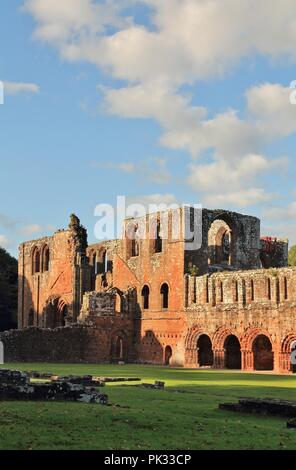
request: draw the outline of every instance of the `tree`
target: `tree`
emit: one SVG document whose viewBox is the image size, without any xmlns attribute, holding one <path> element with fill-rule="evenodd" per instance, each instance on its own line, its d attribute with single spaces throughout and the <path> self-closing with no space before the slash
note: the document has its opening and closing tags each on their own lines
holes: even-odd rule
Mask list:
<svg viewBox="0 0 296 470">
<path fill-rule="evenodd" d="M 0 248 L 0 331 L 1 331 L 17 327 L 17 296 L 18 274 L 18 264 L 17 260 L 4 250 L 6 249 Z"/>
<path fill-rule="evenodd" d="M 296 266 L 296 245 L 295 245 L 291 247 L 289 251 L 289 256 L 288 258 L 289 266 Z"/>
</svg>

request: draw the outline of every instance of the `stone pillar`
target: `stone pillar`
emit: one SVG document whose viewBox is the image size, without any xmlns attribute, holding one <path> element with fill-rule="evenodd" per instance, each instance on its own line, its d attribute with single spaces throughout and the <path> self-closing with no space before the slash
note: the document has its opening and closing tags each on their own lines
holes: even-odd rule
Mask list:
<svg viewBox="0 0 296 470">
<path fill-rule="evenodd" d="M 242 370 L 247 371 L 253 371 L 254 369 L 254 355 L 253 351 L 249 350 L 243 350 L 241 351 L 242 359 Z"/>
<path fill-rule="evenodd" d="M 222 369 L 225 368 L 225 349 L 215 349 L 213 350 L 214 358 L 214 368 L 218 369 Z"/>
<path fill-rule="evenodd" d="M 274 366 L 274 371 L 276 372 L 280 372 L 281 370 L 281 353 L 279 351 L 275 350 L 273 350 Z"/>
<path fill-rule="evenodd" d="M 197 349 L 186 349 L 185 356 L 185 366 L 188 367 L 197 367 L 198 365 L 198 361 L 197 363 L 198 357 Z"/>
<path fill-rule="evenodd" d="M 278 352 L 279 362 L 279 372 L 290 372 L 290 364 L 291 360 L 290 357 L 290 353 L 284 353 L 280 352 L 279 354 Z"/>
</svg>

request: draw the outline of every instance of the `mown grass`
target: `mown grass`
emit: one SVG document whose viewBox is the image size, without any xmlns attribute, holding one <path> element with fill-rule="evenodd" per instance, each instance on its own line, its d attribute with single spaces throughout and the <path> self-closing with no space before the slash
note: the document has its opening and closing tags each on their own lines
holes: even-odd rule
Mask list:
<svg viewBox="0 0 296 470">
<path fill-rule="evenodd" d="M 243 396 L 256 397 L 273 397 L 296 400 L 296 377 L 219 371 L 172 369 L 136 365 L 118 366 L 110 365 L 6 364 L 5 367 L 23 370 L 36 370 L 52 372 L 56 374 L 92 374 L 100 376 L 140 376 L 145 382 L 166 381 L 166 391 L 145 390 L 136 386 L 117 384 L 108 385 L 105 389 L 111 403 L 129 408 L 107 407 L 76 403 L 60 403 L 0 402 L 0 449 L 53 449 L 57 449 L 150 450 L 183 450 L 202 449 L 206 450 L 237 449 L 296 449 L 296 431 L 286 429 L 286 419 L 232 413 L 218 410 L 218 403 L 234 401 Z"/>
</svg>

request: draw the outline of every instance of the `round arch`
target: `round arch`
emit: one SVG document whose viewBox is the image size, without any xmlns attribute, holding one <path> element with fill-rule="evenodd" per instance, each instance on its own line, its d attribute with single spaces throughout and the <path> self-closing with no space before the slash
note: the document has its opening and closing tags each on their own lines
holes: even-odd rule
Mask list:
<svg viewBox="0 0 296 470">
<path fill-rule="evenodd" d="M 242 364 L 241 345 L 239 339 L 234 335 L 229 335 L 225 340 L 224 344 L 225 354 L 225 367 L 228 369 L 239 370 L 242 368 Z"/>
<path fill-rule="evenodd" d="M 201 334 L 198 339 L 197 342 L 197 362 L 199 367 L 212 367 L 214 363 L 214 356 L 212 346 L 212 342 L 209 336 L 205 334 Z"/>
<path fill-rule="evenodd" d="M 199 363 L 199 359 L 198 342 L 202 336 L 208 337 L 210 341 L 212 347 L 212 340 L 209 334 L 202 329 L 199 325 L 194 325 L 187 333 L 184 341 L 185 349 L 185 362 L 188 366 L 192 366 L 196 367 Z M 202 345 L 204 348 L 206 345 L 204 342 Z"/>
<path fill-rule="evenodd" d="M 216 349 L 220 349 L 220 350 L 224 349 L 226 339 L 230 336 L 234 336 L 239 337 L 234 332 L 226 327 L 221 327 L 214 333 L 213 340 L 213 348 Z"/>
<path fill-rule="evenodd" d="M 169 345 L 167 345 L 165 349 L 164 356 L 164 365 L 166 366 L 170 366 L 171 364 L 171 360 L 173 355 L 173 351 L 171 346 Z"/>
<path fill-rule="evenodd" d="M 220 265 L 234 265 L 236 258 L 236 253 L 237 235 L 238 231 L 237 222 L 230 217 L 227 213 L 222 213 L 217 215 L 209 224 L 208 231 L 208 261 L 209 265 L 217 264 Z"/>
<path fill-rule="evenodd" d="M 262 335 L 266 336 L 273 345 L 273 341 L 271 336 L 269 332 L 263 328 L 258 327 L 254 328 L 250 327 L 245 333 L 242 338 L 241 343 L 242 349 L 245 350 L 251 351 L 252 350 L 252 346 L 254 341 L 257 336 Z"/>
<path fill-rule="evenodd" d="M 112 334 L 111 339 L 111 358 L 112 362 L 115 362 L 126 361 L 128 354 L 127 340 L 127 336 L 125 332 L 121 330 L 117 330 Z"/>
<path fill-rule="evenodd" d="M 253 341 L 252 345 L 252 349 L 254 356 L 254 370 L 274 370 L 274 355 L 272 347 L 272 344 L 270 340 L 267 336 L 263 334 L 259 334 Z"/>
</svg>

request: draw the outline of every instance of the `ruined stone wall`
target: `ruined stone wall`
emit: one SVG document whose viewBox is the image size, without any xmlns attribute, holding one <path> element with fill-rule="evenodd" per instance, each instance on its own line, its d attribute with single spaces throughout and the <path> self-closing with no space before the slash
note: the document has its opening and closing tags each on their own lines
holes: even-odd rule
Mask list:
<svg viewBox="0 0 296 470">
<path fill-rule="evenodd" d="M 18 320 L 19 329 L 31 326 L 48 327 L 63 326 L 67 323 L 75 322 L 79 314 L 84 293 L 90 289 L 91 283 L 91 271 L 86 254 L 87 236 L 84 228 L 77 217 L 72 214 L 69 230 L 59 230 L 52 236 L 24 243 L 19 247 Z"/>
<path fill-rule="evenodd" d="M 288 251 L 289 245 L 288 240 L 281 240 L 276 238 L 268 237 L 262 237 L 260 243 L 261 247 L 260 252 L 260 257 L 263 268 L 271 268 L 273 267 L 277 268 L 284 267 L 288 266 Z"/>
<path fill-rule="evenodd" d="M 100 318 L 90 325 L 76 325 L 52 329 L 43 329 L 34 327 L 21 330 L 13 330 L 6 332 L 0 334 L 0 340 L 4 345 L 4 350 L 5 362 L 44 362 L 77 363 L 108 363 L 114 360 L 118 362 L 119 360 L 131 362 L 135 361 L 132 324 L 126 319 L 122 318 L 113 319 L 107 318 Z M 117 357 L 116 353 L 121 351 L 116 351 L 116 343 L 118 337 L 122 338 L 122 355 Z"/>
<path fill-rule="evenodd" d="M 31 309 L 34 313 L 33 322 L 35 326 L 43 326 L 43 314 L 49 299 L 53 297 L 60 297 L 67 305 L 71 306 L 74 300 L 73 295 L 74 270 L 73 263 L 73 255 L 70 243 L 70 231 L 62 231 L 55 233 L 53 237 L 48 237 L 35 241 L 25 243 L 20 246 L 19 257 L 19 294 L 18 325 L 20 329 L 28 326 L 29 316 Z M 42 268 L 41 254 L 46 246 L 49 248 L 50 257 L 49 268 L 46 272 Z M 33 274 L 33 255 L 34 249 L 38 249 L 40 253 L 40 272 Z"/>
<path fill-rule="evenodd" d="M 227 225 L 231 234 L 231 245 L 230 250 L 231 266 L 236 269 L 256 269 L 261 267 L 260 256 L 260 222 L 257 218 L 240 214 L 234 212 L 219 210 L 212 210 L 202 209 L 202 230 L 200 234 L 202 241 L 200 249 L 193 251 L 186 251 L 185 256 L 185 272 L 188 272 L 188 266 L 193 265 L 197 267 L 199 274 L 204 274 L 208 272 L 209 268 L 209 261 L 214 265 L 216 264 L 213 255 L 217 248 L 215 245 L 215 237 L 211 237 L 211 226 L 220 222 L 221 225 Z M 195 218 L 200 218 L 196 214 Z"/>
<path fill-rule="evenodd" d="M 198 362 L 198 339 L 203 335 L 207 335 L 210 339 L 213 347 L 215 367 L 225 367 L 225 346 L 227 338 L 234 336 L 239 340 L 242 357 L 242 369 L 249 370 L 254 370 L 254 342 L 258 336 L 264 336 L 270 341 L 274 358 L 274 369 L 278 371 L 288 371 L 290 363 L 290 345 L 296 338 L 295 316 L 296 312 L 296 293 L 294 288 L 296 281 L 296 269 L 290 268 L 265 270 L 245 271 L 233 273 L 221 273 L 210 276 L 194 277 L 188 276 L 186 280 L 187 306 L 186 312 L 187 322 L 187 332 L 184 338 L 184 350 L 185 364 L 195 366 Z"/>
</svg>

